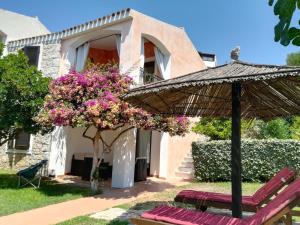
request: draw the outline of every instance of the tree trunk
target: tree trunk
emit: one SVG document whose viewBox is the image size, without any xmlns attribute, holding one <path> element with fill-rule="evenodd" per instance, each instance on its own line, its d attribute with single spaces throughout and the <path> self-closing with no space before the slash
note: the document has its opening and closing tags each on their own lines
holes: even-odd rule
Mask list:
<svg viewBox="0 0 300 225">
<path fill-rule="evenodd" d="M 99 189 L 99 182 L 97 178 L 95 180 L 93 177 L 95 171 L 98 166 L 101 162 L 101 158 L 99 163 L 98 164 L 99 154 L 99 148 L 100 134 L 100 130 L 97 130 L 97 131 L 94 138 L 93 143 L 94 152 L 93 155 L 93 161 L 92 168 L 90 176 L 91 185 L 91 189 L 94 191 L 98 191 Z"/>
</svg>

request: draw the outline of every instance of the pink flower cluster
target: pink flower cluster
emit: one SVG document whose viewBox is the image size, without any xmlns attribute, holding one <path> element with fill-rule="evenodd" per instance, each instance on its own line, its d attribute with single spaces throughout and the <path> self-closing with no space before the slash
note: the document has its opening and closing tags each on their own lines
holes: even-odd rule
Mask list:
<svg viewBox="0 0 300 225">
<path fill-rule="evenodd" d="M 120 74 L 116 67 L 102 72 L 92 69 L 82 73 L 72 70 L 67 74 L 56 79 L 51 82 L 49 88 L 49 95 L 46 97 L 44 107 L 35 120 L 44 125 L 69 126 L 75 127 L 93 125 L 99 129 L 111 129 L 121 124 L 129 124 L 136 127 L 147 129 L 153 129 L 168 132 L 172 135 L 183 135 L 188 131 L 189 121 L 187 117 L 165 117 L 149 113 L 142 109 L 133 107 L 119 98 L 129 90 L 132 80 L 129 76 Z"/>
</svg>

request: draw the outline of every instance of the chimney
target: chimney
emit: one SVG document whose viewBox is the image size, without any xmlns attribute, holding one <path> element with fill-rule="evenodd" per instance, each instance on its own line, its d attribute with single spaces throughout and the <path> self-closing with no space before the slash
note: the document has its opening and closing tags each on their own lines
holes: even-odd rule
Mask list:
<svg viewBox="0 0 300 225">
<path fill-rule="evenodd" d="M 231 53 L 231 58 L 234 62 L 235 61 L 239 60 L 240 52 L 240 47 L 238 46 L 232 50 Z"/>
</svg>

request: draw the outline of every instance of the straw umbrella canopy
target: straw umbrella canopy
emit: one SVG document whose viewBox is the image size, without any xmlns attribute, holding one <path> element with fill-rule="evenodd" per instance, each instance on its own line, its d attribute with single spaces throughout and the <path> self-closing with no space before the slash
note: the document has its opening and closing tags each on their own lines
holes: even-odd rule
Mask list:
<svg viewBox="0 0 300 225">
<path fill-rule="evenodd" d="M 223 117 L 232 118 L 231 162 L 232 168 L 232 213 L 234 217 L 242 217 L 241 200 L 241 144 L 241 117 L 246 118 L 254 118 L 269 119 L 279 116 L 283 116 L 300 115 L 300 67 L 295 67 L 268 65 L 260 65 L 247 63 L 239 61 L 235 61 L 216 67 L 207 69 L 171 79 L 161 81 L 133 89 L 122 98 L 136 106 L 142 107 L 149 112 L 172 115 L 179 115 L 209 117 Z"/>
</svg>

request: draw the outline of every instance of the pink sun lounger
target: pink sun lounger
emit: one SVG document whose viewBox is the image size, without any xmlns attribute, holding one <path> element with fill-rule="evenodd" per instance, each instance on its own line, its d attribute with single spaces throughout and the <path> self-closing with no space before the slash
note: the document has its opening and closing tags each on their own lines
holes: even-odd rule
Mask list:
<svg viewBox="0 0 300 225">
<path fill-rule="evenodd" d="M 285 168 L 280 171 L 273 177 L 264 185 L 259 189 L 251 196 L 242 196 L 242 207 L 243 211 L 256 212 L 264 204 L 269 201 L 271 197 L 278 193 L 283 187 L 291 182 L 295 179 L 296 175 L 295 171 L 288 168 Z M 217 193 L 211 192 L 207 192 L 192 190 L 183 190 L 177 194 L 174 200 L 177 202 L 181 202 L 190 204 L 194 204 L 195 206 L 203 211 L 205 211 L 207 207 L 223 208 L 227 209 L 231 209 L 232 196 L 228 194 Z"/>
<path fill-rule="evenodd" d="M 249 217 L 240 219 L 222 215 L 215 214 L 168 206 L 163 205 L 146 212 L 142 214 L 140 218 L 133 218 L 131 223 L 138 225 L 166 225 L 170 224 L 183 225 L 262 225 L 281 224 L 292 225 L 292 215 L 295 215 L 292 209 L 299 204 L 300 196 L 300 179 L 297 179 L 281 192 L 264 207 L 258 210 L 256 213 Z"/>
</svg>

